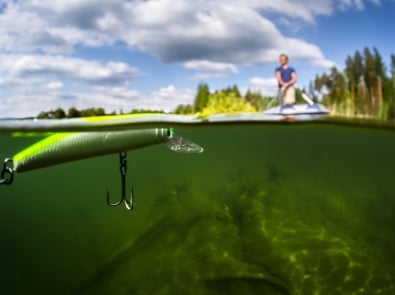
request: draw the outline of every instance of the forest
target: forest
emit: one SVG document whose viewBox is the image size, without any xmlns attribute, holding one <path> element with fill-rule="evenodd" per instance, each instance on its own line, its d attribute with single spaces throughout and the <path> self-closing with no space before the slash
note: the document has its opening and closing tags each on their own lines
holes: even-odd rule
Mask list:
<svg viewBox="0 0 395 295">
<path fill-rule="evenodd" d="M 324 104 L 330 111 L 331 115 L 336 116 L 381 119 L 381 120 L 395 120 L 395 54 L 390 54 L 390 66 L 387 66 L 377 48 L 372 49 L 365 47 L 362 51 L 358 50 L 352 55 L 346 57 L 344 70 L 333 67 L 327 72 L 317 75 L 314 80 L 309 83 L 308 89 L 296 89 L 297 103 L 304 102 L 301 96 L 302 91 L 307 93 L 314 101 Z M 272 100 L 277 100 L 272 96 L 266 96 L 258 91 L 253 91 L 249 89 L 242 95 L 237 85 L 230 86 L 224 89 L 211 92 L 207 83 L 200 83 L 197 88 L 193 104 L 185 105 L 180 105 L 172 112 L 178 114 L 198 114 L 202 116 L 218 113 L 231 112 L 259 112 L 264 110 Z M 36 117 L 45 119 L 58 118 L 67 118 L 106 115 L 104 108 L 94 108 L 79 110 L 73 107 L 66 111 L 60 108 L 46 112 L 42 112 Z M 134 109 L 127 113 L 140 113 L 153 111 Z"/>
<path fill-rule="evenodd" d="M 379 119 L 395 119 L 395 54 L 391 54 L 389 69 L 385 64 L 377 48 L 370 49 L 366 47 L 361 51 L 357 50 L 353 55 L 349 55 L 345 61 L 345 70 L 340 70 L 335 67 L 331 68 L 330 72 L 316 76 L 314 81 L 310 83 L 308 93 L 312 96 L 317 99 L 317 94 L 322 95 L 322 103 L 328 107 L 333 115 L 352 117 L 363 117 Z"/>
</svg>

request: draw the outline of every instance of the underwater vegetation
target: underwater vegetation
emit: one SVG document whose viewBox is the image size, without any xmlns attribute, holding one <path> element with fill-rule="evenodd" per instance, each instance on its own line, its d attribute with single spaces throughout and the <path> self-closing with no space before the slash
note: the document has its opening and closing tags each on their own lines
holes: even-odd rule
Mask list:
<svg viewBox="0 0 395 295">
<path fill-rule="evenodd" d="M 184 180 L 157 197 L 149 213 L 151 222 L 141 229 L 141 233 L 122 245 L 90 276 L 82 279 L 80 284 L 73 289 L 75 294 L 252 294 L 395 294 L 394 269 L 389 266 L 377 248 L 368 243 L 369 236 L 365 221 L 351 210 L 353 205 L 331 191 L 321 191 L 318 184 L 306 182 L 292 190 L 286 189 L 289 178 L 275 164 L 267 162 L 263 167 L 261 175 L 249 175 L 247 171 L 239 170 L 229 175 L 226 184 L 220 183 L 206 195 L 197 188 L 191 180 Z M 393 217 L 385 214 L 382 219 L 393 221 Z M 310 202 L 318 196 L 321 204 Z M 303 204 L 299 201 L 298 196 L 303 196 Z M 388 197 L 381 191 L 381 199 Z"/>
<path fill-rule="evenodd" d="M 5 294 L 237 294 L 394 294 L 395 270 L 394 260 L 395 238 L 395 196 L 393 186 L 394 148 L 395 142 L 393 132 L 321 125 L 230 126 L 215 128 L 184 130 L 186 134 L 204 147 L 205 152 L 198 155 L 171 153 L 162 145 L 130 152 L 127 188 L 134 188 L 136 205 L 133 211 L 107 207 L 105 190 L 110 189 L 115 201 L 119 195 L 118 156 L 113 155 L 60 165 L 17 175 L 15 186 L 1 188 L 2 263 L 0 289 Z M 5 136 L 1 139 L 3 159 L 31 143 L 31 138 L 9 138 Z"/>
</svg>

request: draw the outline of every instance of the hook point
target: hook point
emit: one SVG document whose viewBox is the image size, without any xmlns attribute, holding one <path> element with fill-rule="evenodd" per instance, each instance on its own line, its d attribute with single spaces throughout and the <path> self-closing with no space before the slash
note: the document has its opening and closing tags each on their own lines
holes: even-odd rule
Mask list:
<svg viewBox="0 0 395 295">
<path fill-rule="evenodd" d="M 134 198 L 133 191 L 133 185 L 131 189 L 130 201 L 127 201 L 125 198 L 125 206 L 127 209 L 128 210 L 132 210 L 133 208 L 133 196 Z"/>
</svg>

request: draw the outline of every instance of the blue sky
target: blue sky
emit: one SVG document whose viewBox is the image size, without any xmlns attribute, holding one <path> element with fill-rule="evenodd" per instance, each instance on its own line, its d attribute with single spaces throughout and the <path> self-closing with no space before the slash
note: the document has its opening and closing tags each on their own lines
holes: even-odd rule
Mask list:
<svg viewBox="0 0 395 295">
<path fill-rule="evenodd" d="M 284 52 L 289 55 L 291 64 L 297 70 L 299 87 L 307 86 L 315 77 L 336 64 L 342 70 L 346 56 L 364 48 L 376 46 L 388 65 L 390 54 L 394 54 L 393 35 L 395 8 L 395 0 L 280 0 L 276 1 L 254 0 L 195 0 L 45 0 L 0 0 L 0 117 L 15 117 L 34 116 L 43 110 L 75 107 L 79 108 L 102 107 L 109 111 L 129 111 L 134 108 L 157 109 L 172 111 L 177 105 L 192 103 L 199 82 L 207 82 L 212 91 L 235 84 L 243 91 L 249 88 L 261 91 L 263 95 L 272 95 L 277 90 L 273 71 L 278 62 L 278 55 Z"/>
</svg>

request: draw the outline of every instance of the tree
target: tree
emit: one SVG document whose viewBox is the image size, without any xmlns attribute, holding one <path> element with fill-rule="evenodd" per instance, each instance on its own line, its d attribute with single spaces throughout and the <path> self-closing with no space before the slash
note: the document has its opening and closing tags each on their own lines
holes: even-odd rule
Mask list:
<svg viewBox="0 0 395 295">
<path fill-rule="evenodd" d="M 210 95 L 207 106 L 201 111 L 200 116 L 206 116 L 211 114 L 220 113 L 225 113 L 246 112 L 256 112 L 255 108 L 251 105 L 243 98 L 238 97 L 232 92 L 229 94 L 226 93 L 226 91 L 219 91 L 211 95 Z"/>
<path fill-rule="evenodd" d="M 356 91 L 356 87 L 358 79 L 358 77 L 355 77 L 355 72 L 354 67 L 355 69 L 354 59 L 350 56 L 348 56 L 346 60 L 346 66 L 345 73 L 349 83 L 348 86 L 348 91 L 350 92 L 350 96 L 352 105 L 355 113 L 355 105 Z"/>
<path fill-rule="evenodd" d="M 340 114 L 353 115 L 367 115 L 376 118 L 386 118 L 389 114 L 390 110 L 394 104 L 392 99 L 393 95 L 393 75 L 388 77 L 385 64 L 377 48 L 370 49 L 366 46 L 361 52 L 357 50 L 352 57 L 350 54 L 345 60 L 346 68 L 342 71 L 332 68 L 329 74 L 325 73 L 320 76 L 316 76 L 312 87 L 315 91 L 324 92 L 323 100 L 332 110 L 340 106 L 343 108 Z M 395 71 L 393 65 L 390 71 Z M 393 112 L 395 116 L 395 106 Z M 395 56 L 393 62 L 395 64 Z"/>
<path fill-rule="evenodd" d="M 366 98 L 366 85 L 364 77 L 364 63 L 362 54 L 357 50 L 354 55 L 354 57 L 353 70 L 352 68 L 354 78 L 356 83 L 355 88 L 355 109 L 356 113 L 364 114 L 365 112 Z"/>
<path fill-rule="evenodd" d="M 239 90 L 238 86 L 236 84 L 231 88 L 231 92 L 234 93 L 235 96 L 238 97 L 242 97 Z"/>
<path fill-rule="evenodd" d="M 38 119 L 49 119 L 49 113 L 47 112 L 41 111 L 43 112 L 40 112 L 37 116 Z"/>
<path fill-rule="evenodd" d="M 369 48 L 365 47 L 364 50 L 364 61 L 365 65 L 364 70 L 364 77 L 368 93 L 369 101 L 366 105 L 366 110 L 368 114 L 372 114 L 375 106 L 376 100 L 374 93 L 375 79 L 375 64 L 374 57 Z"/>
<path fill-rule="evenodd" d="M 189 105 L 180 105 L 175 109 L 174 113 L 179 114 L 184 114 L 182 115 L 188 114 L 192 114 L 194 111 L 194 107 L 192 105 L 188 104 Z"/>
<path fill-rule="evenodd" d="M 395 119 L 395 54 L 392 54 L 390 58 L 391 59 L 391 63 L 390 67 L 391 77 L 390 76 L 385 86 L 384 91 L 386 98 L 388 102 L 388 110 L 387 114 L 389 119 Z"/>
<path fill-rule="evenodd" d="M 72 108 L 69 108 L 67 115 L 68 118 L 74 118 L 81 117 L 81 115 L 80 111 L 79 111 L 74 107 L 70 107 Z"/>
<path fill-rule="evenodd" d="M 208 85 L 204 83 L 200 83 L 198 86 L 197 94 L 196 94 L 194 102 L 194 108 L 195 112 L 199 112 L 203 110 L 206 106 L 207 105 L 210 93 L 209 87 Z"/>
<path fill-rule="evenodd" d="M 66 116 L 66 114 L 64 110 L 60 108 L 55 109 L 57 110 L 50 112 L 52 113 L 51 116 L 52 118 L 61 119 L 65 118 Z"/>
<path fill-rule="evenodd" d="M 307 93 L 309 96 L 310 97 L 315 101 L 317 101 L 317 97 L 315 91 L 314 84 L 311 82 L 310 81 L 308 88 L 308 93 Z"/>
<path fill-rule="evenodd" d="M 267 103 L 264 102 L 268 100 L 264 100 L 262 95 L 260 91 L 252 91 L 249 89 L 248 89 L 244 97 L 245 101 L 251 105 L 257 110 L 255 111 L 262 111 Z"/>
<path fill-rule="evenodd" d="M 391 57 L 391 75 L 393 79 L 395 76 L 395 54 L 392 54 Z"/>
</svg>

